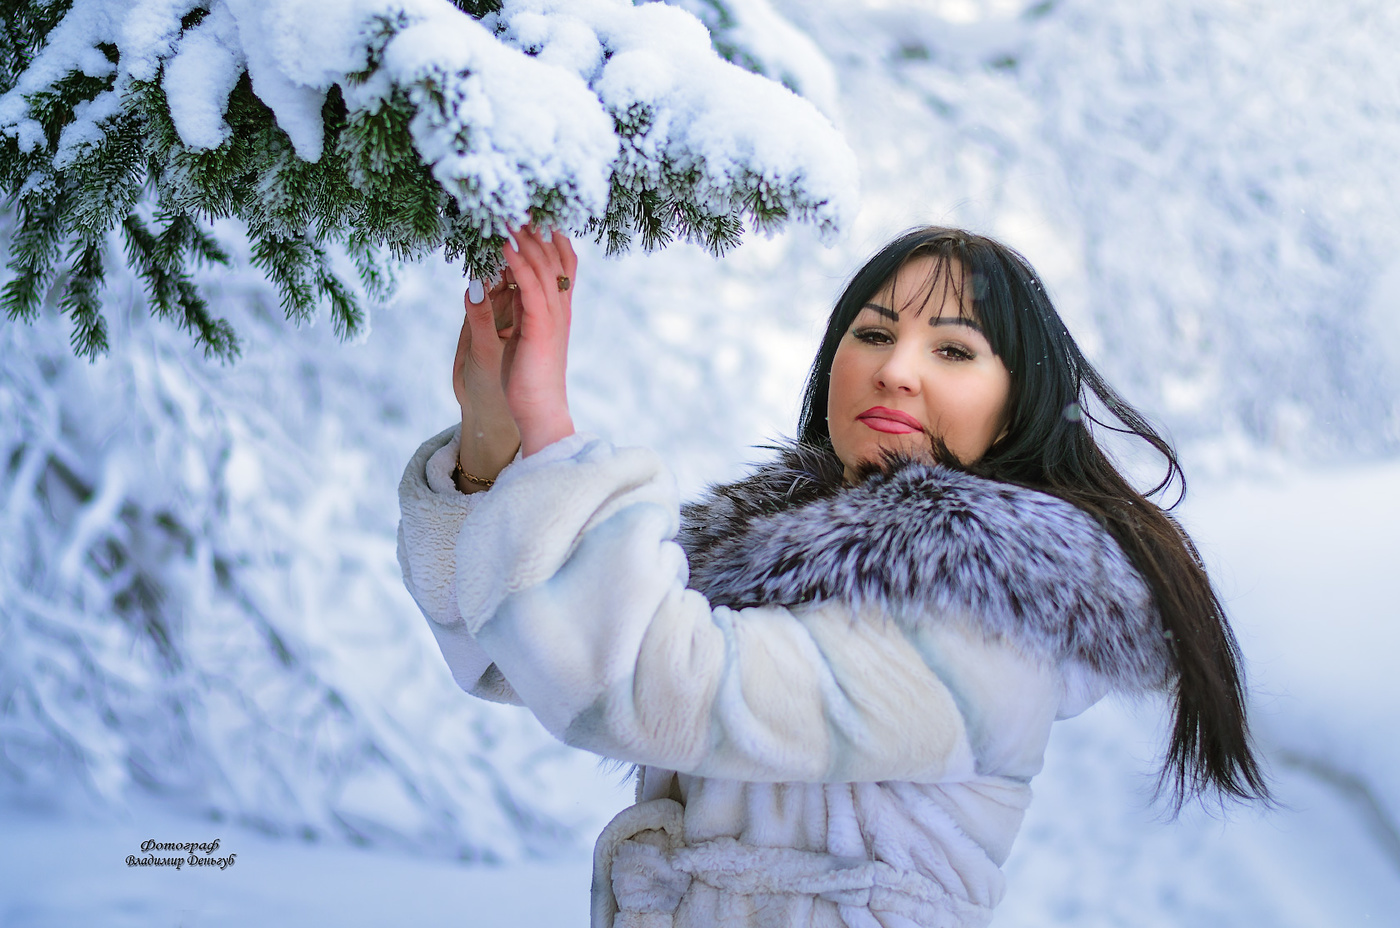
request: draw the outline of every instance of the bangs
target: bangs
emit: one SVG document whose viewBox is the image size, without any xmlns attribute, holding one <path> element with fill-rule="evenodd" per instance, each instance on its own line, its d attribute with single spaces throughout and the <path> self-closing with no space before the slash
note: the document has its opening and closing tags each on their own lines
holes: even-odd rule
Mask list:
<svg viewBox="0 0 1400 928">
<path fill-rule="evenodd" d="M 1014 302 L 1008 271 L 994 250 L 976 241 L 942 239 L 927 243 L 911 252 L 900 266 L 900 271 L 921 260 L 930 260 L 925 278 L 919 285 L 919 298 L 914 309 L 916 316 L 922 316 L 929 306 L 943 307 L 951 296 L 958 308 L 957 318 L 969 324 L 985 335 L 994 353 L 1000 357 L 1011 343 L 1012 309 Z M 892 289 L 892 276 L 884 289 Z"/>
</svg>

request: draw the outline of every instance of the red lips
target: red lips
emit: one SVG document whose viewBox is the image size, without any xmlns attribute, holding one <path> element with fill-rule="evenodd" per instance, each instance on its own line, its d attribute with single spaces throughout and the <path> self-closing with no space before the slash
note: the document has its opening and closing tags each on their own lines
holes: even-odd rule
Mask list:
<svg viewBox="0 0 1400 928">
<path fill-rule="evenodd" d="M 876 431 L 897 434 L 906 434 L 923 431 L 923 426 L 913 417 L 906 413 L 880 406 L 869 408 L 855 418 Z"/>
</svg>

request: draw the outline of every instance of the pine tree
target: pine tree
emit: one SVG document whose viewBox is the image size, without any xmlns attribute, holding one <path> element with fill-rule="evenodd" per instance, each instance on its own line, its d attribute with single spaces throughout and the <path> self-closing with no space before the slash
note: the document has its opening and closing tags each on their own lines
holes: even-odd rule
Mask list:
<svg viewBox="0 0 1400 928">
<path fill-rule="evenodd" d="M 10 205 L 0 209 L 0 293 L 12 321 L 0 331 L 0 490 L 5 501 L 0 549 L 0 791 L 47 803 L 89 797 L 118 804 L 129 790 L 278 833 L 394 843 L 466 859 L 519 858 L 572 840 L 537 783 L 568 782 L 581 758 L 548 742 L 529 719 L 460 697 L 404 591 L 393 553 L 393 514 L 374 504 L 398 477 L 400 450 L 437 426 L 439 375 L 401 360 L 426 354 L 441 319 L 402 315 L 363 351 L 328 352 L 329 329 L 286 339 L 277 304 L 294 320 L 329 315 L 341 336 L 367 330 L 367 311 L 392 288 L 395 263 L 446 253 L 470 272 L 489 276 L 506 226 L 528 214 L 622 248 L 690 237 L 720 249 L 750 225 L 805 219 L 830 230 L 847 215 L 854 190 L 849 152 L 818 113 L 778 84 L 721 60 L 701 22 L 664 3 L 632 6 L 624 0 L 520 0 L 502 5 L 420 0 L 38 0 L 0 5 L 0 168 Z M 238 366 L 190 363 L 182 327 L 210 356 L 236 357 L 240 338 L 255 346 Z M 402 274 L 409 290 L 441 269 L 423 266 Z"/>
<path fill-rule="evenodd" d="M 355 0 L 37 0 L 7 6 L 0 25 L 0 177 L 16 220 L 1 301 L 10 320 L 31 321 L 48 298 L 72 321 L 72 350 L 91 359 L 109 348 L 102 302 L 105 267 L 123 259 L 143 281 L 150 312 L 176 321 L 207 354 L 229 360 L 240 353 L 237 334 L 214 315 L 191 274 L 197 266 L 228 264 L 230 251 L 211 232 L 214 220 L 233 218 L 246 227 L 253 264 L 277 287 L 286 316 L 305 320 L 324 308 L 342 338 L 361 332 L 367 304 L 388 297 L 394 264 L 441 252 L 472 276 L 493 277 L 508 228 L 527 220 L 594 236 L 612 253 L 690 239 L 717 254 L 739 242 L 745 224 L 768 231 L 796 219 L 833 233 L 853 209 L 855 160 L 827 120 L 807 102 L 760 76 L 761 62 L 743 59 L 717 31 L 718 56 L 701 21 L 672 5 L 612 0 Z M 334 268 L 347 256 L 359 279 L 344 280 Z"/>
</svg>

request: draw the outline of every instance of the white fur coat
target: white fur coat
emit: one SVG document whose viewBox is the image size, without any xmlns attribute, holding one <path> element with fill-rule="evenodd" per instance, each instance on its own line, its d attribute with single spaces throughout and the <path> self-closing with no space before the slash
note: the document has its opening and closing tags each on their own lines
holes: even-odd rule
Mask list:
<svg viewBox="0 0 1400 928">
<path fill-rule="evenodd" d="M 830 460 L 797 451 L 681 511 L 670 475 L 651 452 L 575 435 L 507 468 L 489 492 L 462 496 L 450 483 L 457 445 L 455 428 L 433 438 L 413 457 L 401 484 L 400 559 L 407 584 L 426 616 L 459 685 L 477 696 L 526 705 L 551 732 L 569 744 L 642 766 L 637 802 L 605 828 L 594 853 L 593 928 L 697 928 L 701 926 L 927 928 L 985 925 L 1004 890 L 1000 869 L 1023 816 L 1053 720 L 1080 712 L 1109 689 L 1153 689 L 1167 681 L 1167 652 L 1147 589 L 1108 534 L 1084 513 L 1052 497 L 913 462 L 845 488 Z"/>
</svg>

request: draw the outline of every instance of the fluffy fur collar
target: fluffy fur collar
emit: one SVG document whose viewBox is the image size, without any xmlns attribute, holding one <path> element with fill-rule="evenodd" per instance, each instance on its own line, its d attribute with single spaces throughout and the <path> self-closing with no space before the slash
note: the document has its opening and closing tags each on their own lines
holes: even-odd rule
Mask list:
<svg viewBox="0 0 1400 928">
<path fill-rule="evenodd" d="M 789 446 L 774 461 L 737 483 L 712 488 L 700 501 L 684 506 L 679 540 L 690 558 L 690 586 L 706 594 L 715 606 L 789 605 L 833 599 L 887 608 L 898 620 L 929 621 L 933 615 L 972 622 L 985 634 L 1008 640 L 1047 659 L 1080 661 L 1122 690 L 1160 688 L 1169 678 L 1169 653 L 1149 590 L 1109 533 L 1087 514 L 1059 498 L 923 462 L 901 461 L 853 486 L 843 486 L 841 464 L 829 451 Z"/>
</svg>

